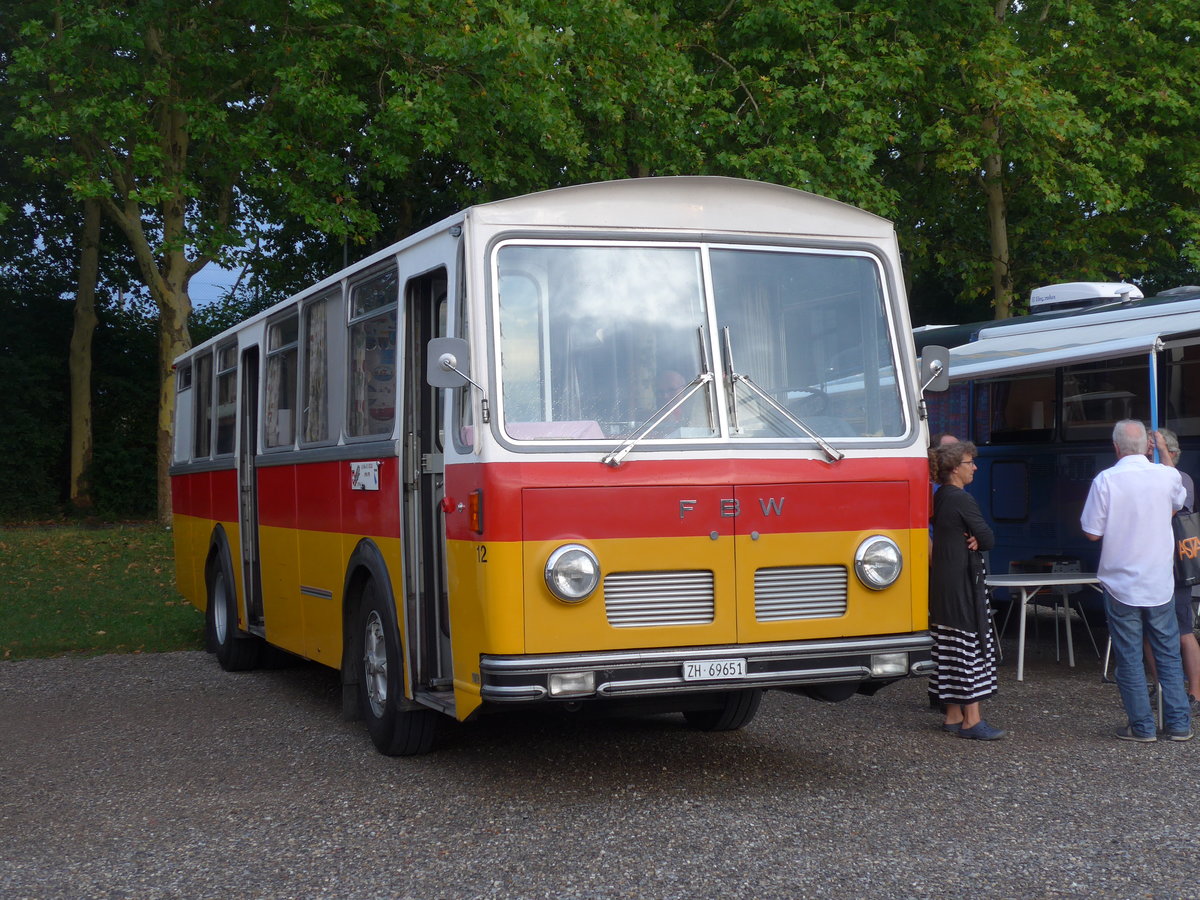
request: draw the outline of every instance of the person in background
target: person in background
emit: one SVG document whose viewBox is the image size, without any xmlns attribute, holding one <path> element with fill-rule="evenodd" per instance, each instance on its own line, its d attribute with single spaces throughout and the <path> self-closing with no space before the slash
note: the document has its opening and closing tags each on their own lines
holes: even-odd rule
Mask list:
<svg viewBox="0 0 1200 900">
<path fill-rule="evenodd" d="M 945 709 L 942 729 L 965 739 L 997 740 L 1007 733 L 983 720 L 980 703 L 997 692 L 995 645 L 984 584 L 986 574 L 982 554 L 993 546 L 994 538 L 975 501 L 964 489 L 974 478 L 976 447 L 970 442 L 955 442 L 934 449 L 932 473 L 940 486 L 934 498 L 933 537 L 930 578 L 930 630 L 934 638 L 933 659 L 935 670 L 930 686 Z"/>
<path fill-rule="evenodd" d="M 931 459 L 931 468 L 933 452 L 940 447 L 959 442 L 957 437 L 949 433 L 943 432 L 932 434 L 930 441 L 929 448 L 929 452 Z M 932 490 L 935 494 L 939 486 L 936 480 L 932 480 Z"/>
<path fill-rule="evenodd" d="M 1191 586 L 1176 584 L 1174 594 L 1174 606 L 1180 633 L 1180 652 L 1190 707 L 1194 718 L 1200 708 L 1200 665 L 1200 645 L 1194 631 L 1195 618 Z M 1177 436 L 1171 429 L 1163 428 L 1153 434 L 1161 462 L 1178 470 L 1185 490 L 1186 498 L 1181 512 L 1191 512 L 1195 510 L 1195 490 L 1193 480 L 1189 474 L 1178 468 L 1181 451 Z"/>
<path fill-rule="evenodd" d="M 939 447 L 959 442 L 956 436 L 946 432 L 939 432 L 931 435 L 928 452 L 931 476 L 931 483 L 929 513 L 929 552 L 931 562 L 933 549 L 933 498 L 940 485 L 936 482 L 934 454 Z M 936 692 L 935 686 L 931 680 L 929 688 L 929 707 L 940 712 L 944 710 Z"/>
<path fill-rule="evenodd" d="M 936 450 L 940 447 L 960 442 L 955 436 L 948 433 L 942 432 L 933 434 L 930 441 L 929 450 L 931 473 L 934 471 L 933 457 Z M 935 476 L 931 475 L 931 495 L 936 493 L 940 485 L 937 482 Z M 932 523 L 929 530 L 932 538 Z M 932 521 L 932 505 L 931 503 L 930 511 Z"/>
<path fill-rule="evenodd" d="M 1174 741 L 1189 741 L 1193 736 L 1180 656 L 1178 626 L 1174 610 L 1174 537 L 1170 518 L 1187 500 L 1181 478 L 1174 468 L 1152 464 L 1147 458 L 1149 439 L 1142 421 L 1121 419 L 1114 427 L 1113 442 L 1117 463 L 1095 475 L 1080 520 L 1085 535 L 1094 542 L 1103 539 L 1098 574 L 1104 590 L 1106 614 L 1116 666 L 1116 679 L 1129 724 L 1115 731 L 1118 739 L 1139 742 L 1156 742 L 1155 718 L 1147 691 L 1143 639 L 1148 642 L 1155 664 L 1162 696 L 1164 738 Z"/>
</svg>

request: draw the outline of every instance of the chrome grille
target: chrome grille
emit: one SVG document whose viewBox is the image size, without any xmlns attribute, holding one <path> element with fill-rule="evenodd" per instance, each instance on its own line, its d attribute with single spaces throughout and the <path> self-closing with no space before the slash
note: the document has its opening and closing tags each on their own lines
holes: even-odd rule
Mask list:
<svg viewBox="0 0 1200 900">
<path fill-rule="evenodd" d="M 755 611 L 757 622 L 797 619 L 830 618 L 844 615 L 847 607 L 848 575 L 845 566 L 809 566 L 797 567 L 763 568 L 755 572 Z"/>
<path fill-rule="evenodd" d="M 607 620 L 612 627 L 641 627 L 710 624 L 714 617 L 714 576 L 710 570 L 689 571 L 650 571 L 613 573 L 603 578 Z"/>
</svg>

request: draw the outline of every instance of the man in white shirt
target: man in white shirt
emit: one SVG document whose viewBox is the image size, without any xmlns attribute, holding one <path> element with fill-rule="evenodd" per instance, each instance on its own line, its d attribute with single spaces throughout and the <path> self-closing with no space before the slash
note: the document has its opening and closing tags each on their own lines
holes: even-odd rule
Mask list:
<svg viewBox="0 0 1200 900">
<path fill-rule="evenodd" d="M 1150 645 L 1162 689 L 1164 738 L 1184 742 L 1192 737 L 1190 710 L 1180 657 L 1178 626 L 1174 611 L 1173 536 L 1171 517 L 1185 503 L 1185 492 L 1179 473 L 1171 467 L 1152 464 L 1146 457 L 1149 444 L 1146 429 L 1139 420 L 1122 420 L 1114 426 L 1113 441 L 1118 463 L 1095 476 L 1081 518 L 1082 529 L 1091 541 L 1103 539 L 1098 575 L 1105 592 L 1105 605 L 1116 664 L 1116 679 L 1129 724 L 1117 731 L 1117 738 L 1141 742 L 1156 741 L 1155 721 L 1148 694 L 1143 655 L 1143 638 Z"/>
</svg>

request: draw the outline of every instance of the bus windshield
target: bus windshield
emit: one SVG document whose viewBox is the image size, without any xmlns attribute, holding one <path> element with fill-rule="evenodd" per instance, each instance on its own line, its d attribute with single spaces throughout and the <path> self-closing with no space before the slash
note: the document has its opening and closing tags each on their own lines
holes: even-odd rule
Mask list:
<svg viewBox="0 0 1200 900">
<path fill-rule="evenodd" d="M 824 439 L 899 437 L 906 431 L 894 352 L 879 267 L 873 258 L 863 253 L 677 245 L 603 245 L 510 243 L 501 246 L 495 255 L 503 428 L 515 440 L 598 440 L 628 437 L 658 419 L 640 438 L 646 442 L 682 440 L 813 440 L 796 420 Z"/>
</svg>

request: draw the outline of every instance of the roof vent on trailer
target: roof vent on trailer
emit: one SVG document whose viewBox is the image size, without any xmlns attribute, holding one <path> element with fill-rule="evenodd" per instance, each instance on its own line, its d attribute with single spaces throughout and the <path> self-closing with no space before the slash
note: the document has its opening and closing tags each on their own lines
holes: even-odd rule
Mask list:
<svg viewBox="0 0 1200 900">
<path fill-rule="evenodd" d="M 1030 295 L 1030 314 L 1067 311 L 1087 308 L 1104 304 L 1123 303 L 1144 298 L 1142 291 L 1132 284 L 1123 283 L 1072 282 L 1045 286 L 1034 289 Z"/>
</svg>

